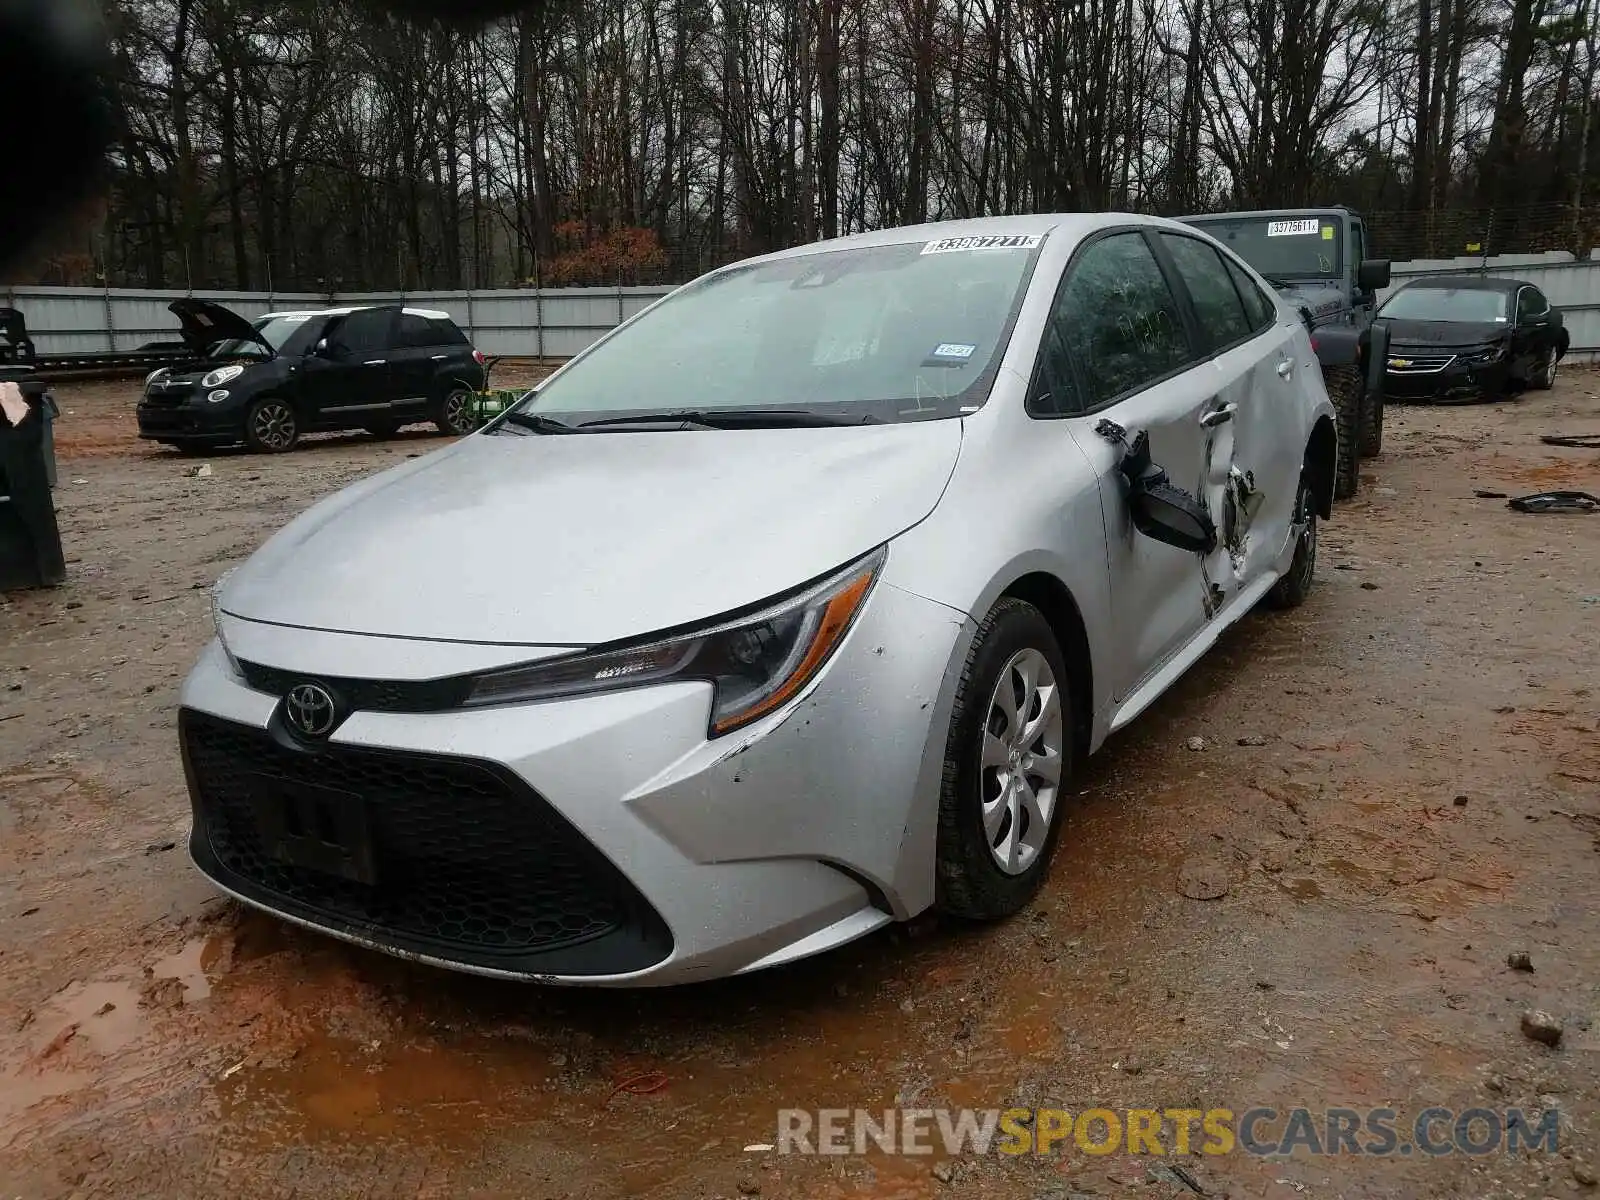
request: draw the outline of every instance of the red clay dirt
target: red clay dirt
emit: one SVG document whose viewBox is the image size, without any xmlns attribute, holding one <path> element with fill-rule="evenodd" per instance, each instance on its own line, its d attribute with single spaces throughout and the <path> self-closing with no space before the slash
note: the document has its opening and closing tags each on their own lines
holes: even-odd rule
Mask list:
<svg viewBox="0 0 1600 1200">
<path fill-rule="evenodd" d="M 1512 493 L 1561 486 L 1600 492 L 1600 452 L 1541 446 L 1539 434 L 1600 432 L 1600 380 L 1575 370 L 1554 391 L 1482 408 L 1390 409 L 1386 454 L 1365 467 L 1362 491 L 1324 526 L 1317 589 L 1301 610 L 1251 617 L 1086 771 L 1045 891 L 1020 918 L 981 930 L 927 918 L 821 958 L 755 977 L 667 992 L 576 992 L 491 983 L 406 964 L 290 928 L 219 897 L 186 861 L 188 810 L 173 732 L 177 685 L 210 634 L 208 585 L 299 510 L 337 487 L 440 444 L 420 430 L 391 439 L 321 437 L 291 456 L 188 459 L 134 442 L 129 384 L 63 385 L 58 501 L 73 581 L 61 591 L 8 594 L 0 608 L 0 1196 L 15 1197 L 504 1197 L 1039 1198 L 1194 1195 L 1153 1161 L 1069 1152 L 1045 1158 L 793 1157 L 743 1148 L 774 1141 L 779 1108 L 1018 1106 L 1198 1108 L 1560 1109 L 1560 1152 L 1472 1156 L 1194 1157 L 1182 1161 L 1205 1194 L 1241 1197 L 1563 1197 L 1593 1193 L 1600 1011 L 1600 516 L 1518 515 L 1474 488 Z M 1558 1049 L 1534 1043 L 1518 1027 L 1526 1009 L 1545 1009 L 1565 1026 Z M 666 1085 L 637 1095 L 617 1085 L 658 1072 Z"/>
</svg>

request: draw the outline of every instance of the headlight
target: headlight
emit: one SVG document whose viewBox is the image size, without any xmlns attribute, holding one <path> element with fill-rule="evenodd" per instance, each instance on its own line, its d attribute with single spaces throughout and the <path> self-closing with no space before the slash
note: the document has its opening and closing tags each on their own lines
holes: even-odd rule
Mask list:
<svg viewBox="0 0 1600 1200">
<path fill-rule="evenodd" d="M 211 615 L 215 634 L 222 646 L 230 666 L 237 675 L 242 673 L 236 660 L 227 644 L 223 630 L 222 619 L 221 596 L 226 582 L 238 568 L 234 567 L 223 573 L 213 585 L 210 594 Z"/>
<path fill-rule="evenodd" d="M 1491 364 L 1497 362 L 1506 355 L 1506 347 L 1504 343 L 1498 343 L 1485 349 L 1473 352 L 1464 356 L 1467 362 L 1473 364 Z"/>
<path fill-rule="evenodd" d="M 201 381 L 201 388 L 206 389 L 216 388 L 237 378 L 245 371 L 244 366 L 236 364 L 220 368 L 204 376 Z"/>
<path fill-rule="evenodd" d="M 669 638 L 491 673 L 477 678 L 465 703 L 472 706 L 550 699 L 685 680 L 706 680 L 715 687 L 709 732 L 716 737 L 754 721 L 782 706 L 809 682 L 837 649 L 863 607 L 886 557 L 882 548 L 816 584 L 753 615 Z"/>
</svg>

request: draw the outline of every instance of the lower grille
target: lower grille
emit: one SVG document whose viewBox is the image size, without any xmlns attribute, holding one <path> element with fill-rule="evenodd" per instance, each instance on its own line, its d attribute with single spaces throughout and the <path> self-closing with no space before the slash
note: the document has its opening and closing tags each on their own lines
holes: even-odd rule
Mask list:
<svg viewBox="0 0 1600 1200">
<path fill-rule="evenodd" d="M 229 888 L 270 908 L 395 949 L 470 965 L 520 972 L 579 975 L 625 973 L 654 965 L 671 952 L 671 937 L 658 914 L 617 869 L 537 794 L 508 771 L 480 761 L 331 745 L 304 747 L 282 732 L 259 731 L 185 709 L 180 715 L 180 734 L 195 812 L 196 862 Z M 365 828 L 372 883 L 291 863 L 277 856 L 262 814 L 274 787 L 332 789 L 358 799 Z"/>
</svg>

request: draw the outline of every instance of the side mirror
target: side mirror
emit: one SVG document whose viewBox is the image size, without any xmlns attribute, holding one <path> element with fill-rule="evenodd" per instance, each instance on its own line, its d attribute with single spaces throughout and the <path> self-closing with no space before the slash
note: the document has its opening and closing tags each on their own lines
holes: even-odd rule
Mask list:
<svg viewBox="0 0 1600 1200">
<path fill-rule="evenodd" d="M 1151 462 L 1147 432 L 1140 432 L 1128 448 L 1118 468 L 1128 483 L 1128 503 L 1135 527 L 1142 535 L 1184 551 L 1208 554 L 1216 548 L 1218 537 L 1215 523 L 1195 497 L 1171 483 L 1164 469 Z"/>
<path fill-rule="evenodd" d="M 330 343 L 326 337 L 319 340 L 315 345 L 313 349 L 313 354 L 318 357 L 331 357 Z"/>
<path fill-rule="evenodd" d="M 1391 280 L 1391 260 L 1366 259 L 1359 264 L 1357 275 L 1357 285 L 1360 290 L 1371 293 L 1390 286 Z"/>
</svg>

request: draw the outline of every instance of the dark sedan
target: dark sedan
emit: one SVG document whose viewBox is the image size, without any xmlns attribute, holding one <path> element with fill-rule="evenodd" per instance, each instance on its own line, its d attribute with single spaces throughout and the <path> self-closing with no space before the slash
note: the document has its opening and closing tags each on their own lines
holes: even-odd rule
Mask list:
<svg viewBox="0 0 1600 1200">
<path fill-rule="evenodd" d="M 1548 389 L 1553 386 L 1558 364 L 1569 348 L 1570 336 L 1560 315 L 1537 286 L 1516 279 L 1472 276 L 1439 276 L 1413 280 L 1396 291 L 1380 308 L 1376 317 L 1388 324 L 1390 333 L 1385 390 L 1390 398 L 1462 402 L 1496 398 L 1524 388 Z"/>
</svg>

